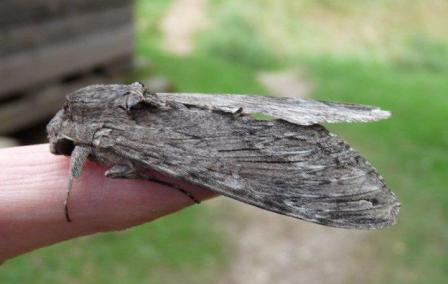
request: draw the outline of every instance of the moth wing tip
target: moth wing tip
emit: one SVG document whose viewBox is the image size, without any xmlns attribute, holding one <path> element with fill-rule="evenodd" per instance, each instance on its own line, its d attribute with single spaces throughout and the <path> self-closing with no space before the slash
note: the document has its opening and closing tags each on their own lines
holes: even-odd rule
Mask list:
<svg viewBox="0 0 448 284">
<path fill-rule="evenodd" d="M 365 224 L 368 225 L 364 227 L 360 227 L 360 229 L 365 229 L 369 230 L 378 229 L 385 229 L 394 225 L 398 222 L 398 217 L 401 205 L 399 201 L 394 197 L 391 203 L 385 206 L 383 210 L 381 215 L 377 216 L 379 222 L 371 224 Z"/>
<path fill-rule="evenodd" d="M 392 114 L 390 111 L 379 109 L 381 108 L 376 108 L 372 110 L 372 113 L 375 119 L 375 120 L 379 120 L 386 119 L 390 118 Z"/>
</svg>

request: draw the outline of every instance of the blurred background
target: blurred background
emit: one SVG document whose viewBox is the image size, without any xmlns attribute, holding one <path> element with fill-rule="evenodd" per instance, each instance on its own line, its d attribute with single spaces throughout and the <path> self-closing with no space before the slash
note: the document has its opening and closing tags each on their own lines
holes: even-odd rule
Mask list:
<svg viewBox="0 0 448 284">
<path fill-rule="evenodd" d="M 446 187 L 448 164 L 448 2 L 441 0 L 424 1 L 420 0 L 335 1 L 327 0 L 135 0 L 34 0 L 3 0 L 0 4 L 0 142 L 3 147 L 46 142 L 45 124 L 62 104 L 66 93 L 91 83 L 143 81 L 153 91 L 240 93 L 277 96 L 295 96 L 376 105 L 391 111 L 394 115 L 389 120 L 367 124 L 326 125 L 369 159 L 381 172 L 390 188 L 398 195 L 402 203 L 398 224 L 389 229 L 372 232 L 362 232 L 328 228 L 291 219 L 221 198 L 187 209 L 168 217 L 127 231 L 82 238 L 39 250 L 11 260 L 0 268 L 0 283 L 319 283 L 446 283 L 448 279 L 448 194 Z"/>
</svg>

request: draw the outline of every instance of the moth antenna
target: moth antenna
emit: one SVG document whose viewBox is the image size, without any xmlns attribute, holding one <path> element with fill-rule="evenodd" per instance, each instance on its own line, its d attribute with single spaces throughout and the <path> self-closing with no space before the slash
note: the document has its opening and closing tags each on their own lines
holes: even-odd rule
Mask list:
<svg viewBox="0 0 448 284">
<path fill-rule="evenodd" d="M 83 167 L 88 157 L 91 152 L 90 148 L 82 146 L 76 146 L 71 154 L 71 160 L 70 165 L 68 185 L 66 197 L 64 203 L 64 207 L 65 217 L 68 223 L 72 221 L 69 214 L 68 202 L 73 184 L 74 179 L 79 178 L 82 173 Z"/>
</svg>

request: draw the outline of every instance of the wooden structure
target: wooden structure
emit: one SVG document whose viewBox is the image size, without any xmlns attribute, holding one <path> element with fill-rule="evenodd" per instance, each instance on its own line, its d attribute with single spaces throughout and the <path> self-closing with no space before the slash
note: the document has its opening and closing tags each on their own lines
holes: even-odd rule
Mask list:
<svg viewBox="0 0 448 284">
<path fill-rule="evenodd" d="M 2 0 L 0 4 L 0 134 L 8 134 L 48 118 L 59 108 L 64 100 L 64 94 L 89 83 L 97 83 L 120 80 L 126 69 L 131 66 L 133 50 L 133 22 L 132 1 L 128 0 L 17 0 Z"/>
</svg>

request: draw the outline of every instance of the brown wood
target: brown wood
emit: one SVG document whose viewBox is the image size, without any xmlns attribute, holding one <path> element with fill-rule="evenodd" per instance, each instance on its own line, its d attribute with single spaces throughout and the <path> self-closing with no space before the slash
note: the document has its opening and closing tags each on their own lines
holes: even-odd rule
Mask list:
<svg viewBox="0 0 448 284">
<path fill-rule="evenodd" d="M 125 25 L 132 22 L 132 6 L 131 5 L 91 12 L 82 14 L 68 15 L 67 17 L 50 20 L 40 24 L 35 24 L 21 25 L 4 30 L 0 30 L 0 58 L 5 55 L 18 53 L 24 51 L 54 44 L 81 36 L 86 36 L 92 33 L 110 30 L 115 27 Z"/>
<path fill-rule="evenodd" d="M 60 78 L 68 74 L 85 70 L 99 64 L 109 61 L 113 59 L 132 54 L 133 50 L 133 25 L 130 23 L 125 25 L 111 29 L 107 32 L 103 31 L 84 37 L 75 38 L 56 44 L 4 58 L 0 61 L 0 98 L 8 96 L 12 93 L 32 87 L 50 80 Z"/>
<path fill-rule="evenodd" d="M 132 6 L 132 0 L 0 0 L 0 30 L 6 28 L 13 26 L 40 23 L 56 18 L 62 18 L 71 15 L 78 15 L 87 12 L 102 10 L 125 5 Z"/>
<path fill-rule="evenodd" d="M 93 75 L 91 74 L 84 78 L 68 83 L 61 82 L 57 83 L 53 83 L 49 86 L 37 91 L 32 92 L 8 103 L 0 105 L 0 134 L 8 134 L 29 126 L 35 123 L 49 118 L 58 110 L 65 100 L 65 94 L 69 93 L 86 85 L 98 83 L 104 83 L 123 80 L 123 73 L 115 73 L 117 74 Z"/>
</svg>

